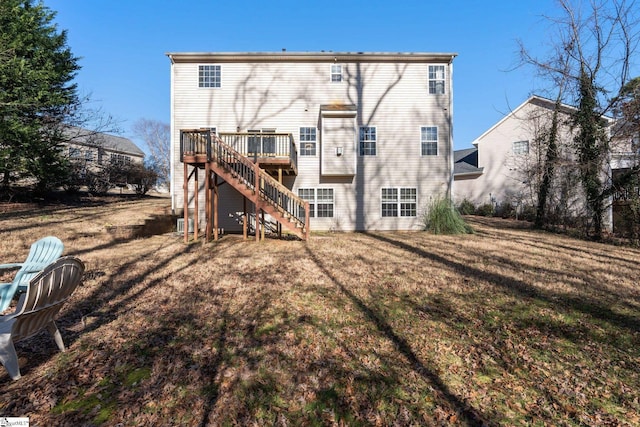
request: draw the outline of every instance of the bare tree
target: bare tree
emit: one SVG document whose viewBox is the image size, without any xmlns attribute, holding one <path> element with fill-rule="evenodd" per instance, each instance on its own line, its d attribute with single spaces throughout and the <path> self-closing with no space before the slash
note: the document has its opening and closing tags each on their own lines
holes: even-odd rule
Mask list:
<svg viewBox="0 0 640 427">
<path fill-rule="evenodd" d="M 150 152 L 150 163 L 157 172 L 159 182 L 167 184 L 170 182 L 170 128 L 169 124 L 157 120 L 147 119 L 143 118 L 135 122 L 132 128 L 133 134 L 145 142 Z"/>
<path fill-rule="evenodd" d="M 558 94 L 556 103 L 564 102 L 577 107 L 572 123 L 575 136 L 572 146 L 579 169 L 588 215 L 588 232 L 592 230 L 594 238 L 598 239 L 602 237 L 605 207 L 610 181 L 607 162 L 610 150 L 610 138 L 607 131 L 607 117 L 612 111 L 614 100 L 629 78 L 631 60 L 640 39 L 638 15 L 640 9 L 635 0 L 591 0 L 586 7 L 584 2 L 569 0 L 557 0 L 562 15 L 558 18 L 547 18 L 558 33 L 551 37 L 551 53 L 541 59 L 533 55 L 521 45 L 521 55 L 523 63 L 533 66 L 548 78 L 549 89 Z M 545 160 L 544 172 L 553 174 L 554 152 L 548 151 Z M 553 132 L 549 133 L 549 151 L 553 149 Z M 538 209 L 545 209 L 539 204 Z"/>
</svg>

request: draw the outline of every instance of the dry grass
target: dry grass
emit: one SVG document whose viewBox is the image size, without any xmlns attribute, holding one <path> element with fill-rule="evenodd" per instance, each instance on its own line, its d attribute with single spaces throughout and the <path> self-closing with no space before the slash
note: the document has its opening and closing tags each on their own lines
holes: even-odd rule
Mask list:
<svg viewBox="0 0 640 427">
<path fill-rule="evenodd" d="M 66 245 L 65 254 L 77 254 L 87 265 L 86 279 L 64 311 L 59 323 L 69 349 L 61 355 L 45 333 L 17 345 L 24 378 L 12 383 L 5 372 L 0 373 L 0 414 L 29 417 L 35 425 L 322 425 L 640 425 L 640 250 L 610 246 L 530 230 L 512 221 L 472 219 L 476 234 L 450 237 L 420 233 L 316 234 L 310 242 L 270 240 L 256 244 L 230 235 L 215 243 L 186 245 L 174 234 L 119 242 L 103 231 L 106 224 L 125 224 L 162 211 L 168 199 L 116 200 L 112 203 L 85 207 L 56 206 L 19 211 L 17 207 L 0 215 L 0 245 L 5 263 L 25 256 L 32 241 L 49 233 L 61 237 Z"/>
</svg>

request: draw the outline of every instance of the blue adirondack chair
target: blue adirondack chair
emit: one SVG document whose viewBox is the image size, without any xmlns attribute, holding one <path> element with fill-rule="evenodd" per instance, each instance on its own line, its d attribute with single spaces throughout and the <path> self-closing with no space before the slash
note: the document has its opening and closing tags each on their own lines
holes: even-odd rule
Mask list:
<svg viewBox="0 0 640 427">
<path fill-rule="evenodd" d="M 9 305 L 13 297 L 17 291 L 25 291 L 31 279 L 46 267 L 60 257 L 64 249 L 62 241 L 56 237 L 48 236 L 37 241 L 32 244 L 26 260 L 21 263 L 0 264 L 0 270 L 5 269 L 12 269 L 19 268 L 12 282 L 8 283 L 0 283 L 0 311 L 5 310 Z"/>
<path fill-rule="evenodd" d="M 46 328 L 53 336 L 54 340 L 60 351 L 65 352 L 65 346 L 61 335 L 55 323 L 55 318 L 65 302 L 70 296 L 81 281 L 84 270 L 84 264 L 77 258 L 67 256 L 58 259 L 50 264 L 30 281 L 25 292 L 21 296 L 14 312 L 4 316 L 0 316 L 0 362 L 6 369 L 13 380 L 19 379 L 21 375 L 14 343 L 31 336 Z"/>
</svg>

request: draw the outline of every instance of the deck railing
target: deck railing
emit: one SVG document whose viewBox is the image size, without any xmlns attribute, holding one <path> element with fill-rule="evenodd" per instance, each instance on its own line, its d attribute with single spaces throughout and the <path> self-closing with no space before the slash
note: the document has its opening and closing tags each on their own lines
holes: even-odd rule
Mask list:
<svg viewBox="0 0 640 427">
<path fill-rule="evenodd" d="M 181 161 L 183 161 L 185 155 L 193 156 L 206 155 L 207 161 L 214 161 L 245 186 L 255 192 L 263 202 L 269 204 L 283 216 L 304 229 L 308 228 L 309 204 L 279 182 L 247 157 L 219 137 L 208 130 L 182 130 L 180 135 Z M 248 137 L 245 141 L 249 143 Z"/>
<path fill-rule="evenodd" d="M 249 133 L 221 133 L 217 135 L 224 143 L 242 155 L 252 159 L 256 162 L 261 161 L 267 161 L 271 158 L 288 158 L 293 168 L 297 169 L 297 149 L 292 135 L 288 133 Z M 211 131 L 204 129 L 186 130 L 181 131 L 181 162 L 183 155 L 202 155 L 208 153 L 208 140 L 206 135 L 211 135 Z M 208 162 L 213 159 L 207 158 Z"/>
</svg>

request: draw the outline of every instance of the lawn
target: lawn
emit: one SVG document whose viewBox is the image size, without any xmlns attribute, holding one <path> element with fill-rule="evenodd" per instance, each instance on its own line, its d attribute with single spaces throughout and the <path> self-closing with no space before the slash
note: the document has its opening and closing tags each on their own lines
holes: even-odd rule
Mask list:
<svg viewBox="0 0 640 427">
<path fill-rule="evenodd" d="M 640 249 L 589 242 L 530 229 L 526 223 L 496 219 L 468 218 L 477 233 L 463 236 L 436 236 L 422 232 L 314 234 L 309 242 L 268 239 L 259 243 L 229 234 L 217 242 L 184 244 L 174 233 L 126 240 L 105 232 L 105 226 L 130 224 L 164 211 L 168 198 L 135 199 L 115 197 L 85 205 L 0 205 L 0 263 L 22 259 L 35 239 L 52 233 L 66 244 L 65 254 L 80 256 L 87 268 L 84 282 L 63 311 L 58 323 L 69 350 L 61 354 L 45 333 L 17 344 L 23 378 L 13 383 L 4 371 L 0 372 L 0 415 L 30 417 L 32 425 L 484 425 L 640 425 Z"/>
</svg>

